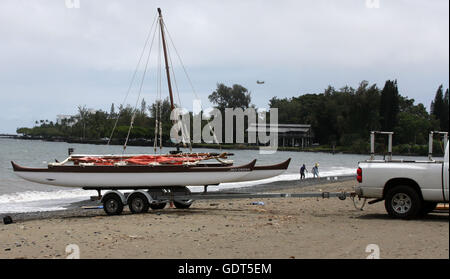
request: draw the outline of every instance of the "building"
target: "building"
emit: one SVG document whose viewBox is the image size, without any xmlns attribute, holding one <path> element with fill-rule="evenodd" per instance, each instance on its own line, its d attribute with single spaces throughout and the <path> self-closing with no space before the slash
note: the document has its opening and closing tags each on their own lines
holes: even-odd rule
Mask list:
<svg viewBox="0 0 450 279">
<path fill-rule="evenodd" d="M 70 115 L 60 114 L 56 116 L 56 123 L 60 125 L 64 124 L 63 123 L 68 126 L 72 126 L 77 123 L 80 118 L 80 114 L 72 115 Z M 87 113 L 90 114 L 94 114 L 98 111 L 94 109 L 87 109 Z"/>
<path fill-rule="evenodd" d="M 313 137 L 313 133 L 310 124 L 273 124 L 265 123 L 266 132 L 278 132 L 278 145 L 282 147 L 300 147 L 302 148 L 311 146 Z M 256 123 L 252 123 L 246 132 L 263 132 L 264 130 Z"/>
<path fill-rule="evenodd" d="M 60 125 L 64 124 L 63 123 L 69 126 L 70 126 L 74 125 L 77 121 L 76 117 L 72 115 L 65 115 L 61 114 L 56 116 L 56 123 Z"/>
</svg>

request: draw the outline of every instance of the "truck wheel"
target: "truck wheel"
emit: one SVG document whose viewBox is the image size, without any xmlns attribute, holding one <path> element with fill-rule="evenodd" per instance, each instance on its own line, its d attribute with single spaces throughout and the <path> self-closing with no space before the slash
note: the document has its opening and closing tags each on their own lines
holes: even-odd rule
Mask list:
<svg viewBox="0 0 450 279">
<path fill-rule="evenodd" d="M 150 204 L 150 208 L 154 210 L 163 209 L 164 209 L 167 203 L 153 203 L 155 204 Z"/>
<path fill-rule="evenodd" d="M 412 188 L 408 186 L 400 185 L 401 186 L 396 186 L 388 191 L 386 195 L 385 202 L 385 207 L 389 215 L 394 218 L 409 219 L 416 217 L 419 213 L 422 207 L 422 200 L 417 191 Z"/>
<path fill-rule="evenodd" d="M 136 214 L 140 213 L 144 213 L 148 211 L 149 207 L 149 203 L 147 198 L 141 193 L 135 193 L 130 196 L 128 200 L 129 208 L 132 213 Z"/>
<path fill-rule="evenodd" d="M 107 215 L 119 215 L 122 213 L 123 209 L 123 205 L 122 201 L 119 196 L 115 194 L 111 194 L 104 197 L 103 202 L 103 208 Z"/>
<path fill-rule="evenodd" d="M 425 215 L 430 213 L 436 208 L 437 204 L 437 202 L 434 202 L 424 201 L 422 207 L 421 212 L 420 210 L 420 215 Z"/>
</svg>

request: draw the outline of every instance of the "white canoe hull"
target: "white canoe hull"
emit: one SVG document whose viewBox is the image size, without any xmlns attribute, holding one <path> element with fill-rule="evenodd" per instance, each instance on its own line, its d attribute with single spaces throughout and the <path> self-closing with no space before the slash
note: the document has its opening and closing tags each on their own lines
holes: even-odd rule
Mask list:
<svg viewBox="0 0 450 279">
<path fill-rule="evenodd" d="M 216 185 L 222 183 L 239 182 L 264 179 L 276 176 L 284 172 L 289 164 L 290 159 L 278 165 L 254 167 L 256 160 L 246 165 L 234 167 L 195 167 L 191 168 L 177 167 L 162 167 L 158 168 L 144 167 L 116 167 L 112 166 L 106 167 L 76 167 L 72 166 L 68 167 L 54 167 L 46 169 L 35 169 L 22 167 L 12 162 L 12 164 L 16 175 L 26 180 L 37 183 L 57 186 L 78 188 L 89 187 L 97 188 L 124 187 L 130 188 L 137 187 L 168 186 L 193 186 Z"/>
<path fill-rule="evenodd" d="M 195 186 L 212 185 L 221 183 L 234 181 L 249 174 L 251 172 L 211 172 L 203 173 L 187 172 L 165 173 L 72 173 L 50 172 L 15 172 L 19 177 L 32 182 L 57 186 L 70 187 L 111 187 L 156 186 Z"/>
<path fill-rule="evenodd" d="M 252 181 L 261 180 L 277 176 L 285 172 L 285 169 L 281 170 L 277 169 L 279 170 L 254 170 L 246 175 L 242 177 L 236 178 L 236 180 L 230 182 L 239 182 Z"/>
</svg>

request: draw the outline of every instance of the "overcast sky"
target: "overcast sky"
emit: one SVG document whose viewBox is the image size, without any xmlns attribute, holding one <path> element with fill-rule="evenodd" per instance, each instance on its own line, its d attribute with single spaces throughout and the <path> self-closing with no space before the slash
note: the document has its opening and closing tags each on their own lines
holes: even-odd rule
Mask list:
<svg viewBox="0 0 450 279">
<path fill-rule="evenodd" d="M 32 126 L 35 120 L 46 119 L 55 121 L 57 114 L 75 114 L 79 105 L 109 111 L 111 103 L 120 104 L 124 98 L 141 51 L 158 7 L 162 9 L 166 25 L 204 107 L 210 106 L 207 96 L 214 90 L 219 82 L 230 86 L 236 83 L 248 88 L 252 95 L 252 102 L 258 107 L 267 107 L 271 96 L 290 97 L 310 93 L 321 93 L 329 85 L 339 88 L 346 85 L 357 87 L 360 81 L 366 80 L 382 88 L 387 79 L 397 79 L 401 94 L 429 106 L 439 85 L 449 86 L 449 0 L 356 0 L 264 1 L 260 0 L 216 1 L 167 1 L 79 0 L 79 7 L 77 1 L 55 0 L 0 0 L 0 133 L 14 133 L 17 127 Z M 172 55 L 182 105 L 191 111 L 194 96 L 172 49 Z M 143 96 L 149 103 L 156 99 L 154 77 L 156 58 L 150 60 L 151 68 L 144 86 Z M 127 102 L 134 105 L 138 91 L 133 89 Z M 264 85 L 257 85 L 256 80 L 265 81 Z"/>
</svg>

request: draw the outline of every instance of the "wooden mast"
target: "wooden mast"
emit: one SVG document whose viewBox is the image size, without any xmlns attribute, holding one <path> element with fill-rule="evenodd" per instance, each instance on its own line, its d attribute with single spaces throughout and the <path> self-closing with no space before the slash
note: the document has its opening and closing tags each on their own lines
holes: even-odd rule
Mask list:
<svg viewBox="0 0 450 279">
<path fill-rule="evenodd" d="M 166 69 L 166 73 L 168 85 L 169 95 L 170 97 L 171 109 L 172 111 L 175 107 L 174 105 L 173 96 L 171 82 L 170 78 L 169 65 L 167 55 L 166 43 L 165 39 L 164 30 L 164 25 L 160 7 L 158 8 L 160 28 L 161 30 L 162 43 L 163 47 L 164 55 Z"/>
</svg>

